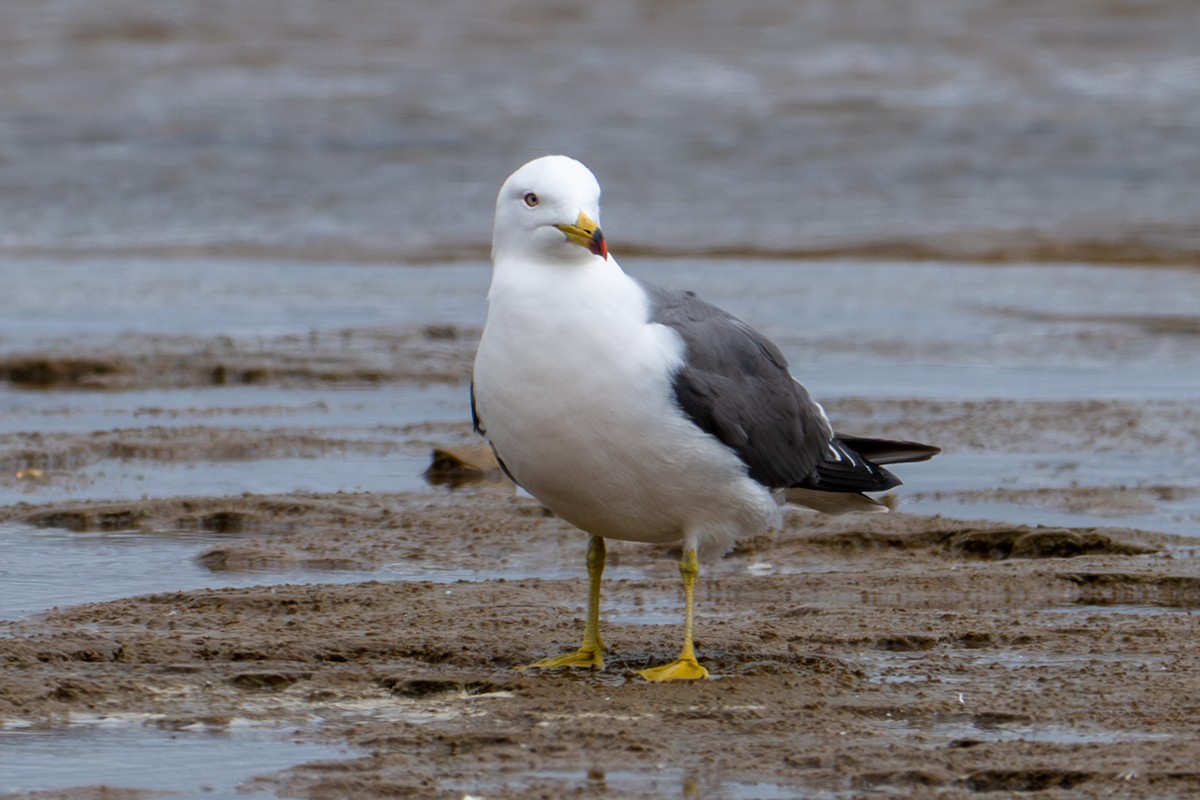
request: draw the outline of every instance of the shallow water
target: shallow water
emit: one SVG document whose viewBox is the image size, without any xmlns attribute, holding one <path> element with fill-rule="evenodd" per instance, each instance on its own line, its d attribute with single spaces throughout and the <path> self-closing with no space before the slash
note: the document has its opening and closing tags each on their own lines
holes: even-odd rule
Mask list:
<svg viewBox="0 0 1200 800">
<path fill-rule="evenodd" d="M 630 259 L 630 271 L 666 285 L 690 287 L 754 323 L 779 341 L 800 377 L 819 397 L 1042 400 L 1200 398 L 1200 353 L 1193 328 L 1200 272 L 1076 266 Z M 30 391 L 0 388 L 0 433 L 70 434 L 160 428 L 317 431 L 336 439 L 387 443 L 384 453 L 332 452 L 309 458 L 268 455 L 237 460 L 104 459 L 74 468 L 67 480 L 0 482 L 0 500 L 7 503 L 254 493 L 423 490 L 429 434 L 403 433 L 408 424 L 438 422 L 467 426 L 466 386 L 455 383 L 378 385 L 289 388 L 267 385 L 121 391 Z M 0 349 L 18 353 L 61 349 L 75 341 L 137 347 L 136 335 L 169 335 L 191 339 L 323 333 L 364 325 L 376 327 L 451 324 L 468 331 L 482 325 L 488 273 L 486 265 L 382 266 L 265 264 L 249 262 L 35 262 L 0 259 L 0 281 L 16 288 L 0 297 Z M 896 468 L 906 483 L 899 497 L 902 510 L 1034 524 L 1131 526 L 1193 535 L 1200 529 L 1200 493 L 1135 509 L 1080 509 L 962 497 L 972 492 L 1177 484 L 1180 474 L 1196 474 L 1197 455 L 1123 451 L 1025 452 L 952 451 L 928 464 Z M 9 533 L 9 569 L 37 576 L 40 565 L 60 564 L 60 580 L 74 573 L 113 572 L 109 594 L 71 594 L 64 585 L 19 592 L 2 616 L 20 616 L 57 604 L 201 585 L 229 585 L 189 561 L 204 545 L 187 537 Z M 302 571 L 243 577 L 250 581 L 289 582 L 334 579 L 330 574 Z M 122 572 L 121 564 L 155 562 L 154 583 Z M 407 572 L 399 566 L 381 578 L 402 580 Z M 146 314 L 136 313 L 137 298 L 150 298 Z M 117 268 L 122 291 L 112 286 Z"/>
<path fill-rule="evenodd" d="M 440 384 L 418 385 L 407 384 L 372 388 L 286 389 L 275 387 L 239 387 L 134 390 L 118 392 L 87 391 L 47 392 L 0 389 L 0 433 L 31 431 L 46 433 L 75 433 L 96 430 L 184 427 L 207 423 L 225 428 L 306 427 L 335 431 L 340 437 L 384 427 L 395 429 L 416 423 L 461 418 L 469 413 L 469 393 L 465 386 Z"/>
<path fill-rule="evenodd" d="M 1195 187 L 1200 181 L 1200 62 L 1195 46 L 1198 25 L 1192 0 L 1129 4 L 1090 0 L 916 0 L 897 5 L 858 0 L 670 3 L 624 0 L 566 10 L 550 0 L 506 0 L 485 7 L 469 0 L 399 6 L 380 0 L 222 2 L 199 7 L 187 0 L 9 0 L 0 14 L 0 85 L 5 91 L 0 150 L 11 190 L 0 194 L 0 247 L 77 252 L 222 247 L 336 258 L 339 252 L 419 258 L 486 250 L 496 189 L 507 174 L 530 157 L 565 150 L 591 164 L 605 189 L 605 228 L 614 240 L 661 251 L 793 251 L 857 245 L 895 246 L 932 241 L 952 250 L 1009 253 L 1045 244 L 1141 245 L 1153 252 L 1198 250 Z"/>
<path fill-rule="evenodd" d="M 583 573 L 573 560 L 554 567 L 541 560 L 524 566 L 496 564 L 485 572 L 448 565 L 397 561 L 371 571 L 313 569 L 309 567 L 215 570 L 206 568 L 196 557 L 216 547 L 223 547 L 240 541 L 237 534 L 212 534 L 177 531 L 144 532 L 138 531 L 79 532 L 0 522 L 0 549 L 5 554 L 0 566 L 0 620 L 15 620 L 60 607 L 155 593 L 197 589 L 311 583 L 352 583 L 362 581 L 415 581 L 451 584 L 461 581 L 542 579 L 547 580 L 574 580 Z M 652 605 L 612 605 L 613 619 L 644 624 L 657 624 L 681 605 L 674 597 L 654 598 Z M 605 579 L 616 581 L 644 578 L 644 573 L 633 567 L 609 566 Z"/>
<path fill-rule="evenodd" d="M 786 800 L 797 796 L 797 788 L 764 781 L 752 783 L 724 780 L 717 775 L 702 775 L 671 767 L 664 767 L 651 773 L 628 770 L 582 770 L 570 772 L 549 771 L 481 784 L 462 782 L 447 782 L 450 788 L 464 792 L 464 797 L 487 797 L 490 792 L 504 791 L 509 794 L 527 792 L 541 781 L 552 781 L 558 785 L 583 794 L 610 793 L 620 797 L 622 793 L 634 793 L 638 796 L 676 797 L 685 798 L 702 795 L 713 800 Z M 809 790 L 802 796 L 816 800 L 836 800 L 842 793 Z"/>
<path fill-rule="evenodd" d="M 908 720 L 898 719 L 881 723 L 880 727 L 893 734 L 921 733 L 942 741 L 968 740 L 984 742 L 1034 742 L 1064 745 L 1088 745 L 1143 741 L 1165 741 L 1171 739 L 1169 735 L 1143 733 L 1136 731 L 1112 731 L 1070 727 L 1063 725 L 1034 725 L 1017 723 L 983 724 L 970 719 L 971 715 L 965 713 L 962 720 L 942 719 L 915 722 Z"/>
<path fill-rule="evenodd" d="M 419 326 L 431 323 L 466 325 L 482 321 L 490 267 L 479 263 L 442 267 L 349 264 L 342 262 L 319 264 L 261 260 L 168 260 L 137 258 L 72 260 L 0 257 L 0 278 L 6 290 L 0 294 L 0 352 L 83 336 L 94 342 L 126 333 L 249 338 L 307 334 L 311 331 L 403 324 Z"/>
<path fill-rule="evenodd" d="M 950 452 L 918 467 L 898 468 L 905 482 L 899 493 L 899 507 L 906 513 L 995 520 L 1017 524 L 1078 527 L 1121 526 L 1200 537 L 1200 492 L 1174 500 L 1149 500 L 1140 508 L 1115 507 L 1105 502 L 1106 489 L 1115 494 L 1117 487 L 1178 485 L 1180 474 L 1200 474 L 1200 453 L 1180 458 L 1165 459 L 1151 453 L 1134 454 L 1122 452 L 1091 454 L 1051 453 L 1021 454 L 972 452 L 960 453 Z M 1022 496 L 1019 492 L 1049 489 L 1078 490 L 1082 487 L 1095 487 L 1099 495 L 1092 508 L 1058 508 Z M 989 498 L 986 493 L 992 490 L 1012 490 L 1018 494 L 1007 502 Z"/>
<path fill-rule="evenodd" d="M 248 459 L 165 461 L 110 458 L 91 463 L 57 466 L 53 481 L 0 480 L 0 503 L 180 496 L 219 496 L 249 492 L 265 494 L 295 491 L 416 491 L 427 486 L 421 475 L 429 464 L 429 449 L 402 432 L 406 426 L 438 420 L 463 420 L 469 413 L 469 395 L 464 386 L 440 384 L 421 386 L 408 384 L 369 389 L 340 388 L 319 390 L 241 387 L 113 392 L 31 392 L 0 389 L 0 433 L 84 434 L 93 431 L 123 431 L 190 427 L 264 431 L 317 431 L 334 440 L 380 444 L 385 453 L 339 452 L 336 447 L 319 459 L 266 454 Z"/>
<path fill-rule="evenodd" d="M 212 572 L 196 562 L 195 557 L 218 544 L 228 544 L 231 537 L 179 532 L 148 533 L 138 532 L 110 532 L 82 533 L 5 524 L 0 526 L 0 543 L 6 556 L 0 569 L 0 619 L 17 619 L 58 606 L 67 606 L 144 594 L 209 587 L 255 586 L 298 581 L 354 581 L 375 577 L 368 573 L 306 571 L 301 577 L 283 570 Z"/>
<path fill-rule="evenodd" d="M 696 290 L 701 296 L 739 316 L 772 338 L 789 358 L 793 372 L 818 398 L 831 396 L 1050 399 L 1185 397 L 1200 395 L 1200 323 L 1195 298 L 1200 296 L 1200 271 L 1035 264 L 988 265 L 934 262 L 695 260 L 628 259 L 623 265 L 627 272 L 663 285 Z"/>
<path fill-rule="evenodd" d="M 793 372 L 819 398 L 836 396 L 1049 399 L 1194 397 L 1200 394 L 1200 355 L 1195 298 L 1200 296 L 1200 271 L 1078 265 L 987 265 L 925 262 L 775 261 L 736 259 L 658 259 L 633 257 L 622 261 L 627 273 L 670 287 L 687 288 L 738 315 L 777 341 L 792 363 Z M 11 288 L 0 296 L 0 352 L 50 348 L 84 337 L 89 344 L 122 343 L 121 334 L 160 334 L 181 337 L 228 337 L 253 344 L 256 337 L 437 324 L 476 329 L 483 325 L 489 270 L 484 264 L 445 264 L 403 267 L 194 261 L 127 261 L 112 275 L 113 261 L 55 262 L 0 258 L 0 283 Z M 0 391 L 0 409 L 19 411 L 14 395 Z"/>
<path fill-rule="evenodd" d="M 691 287 L 760 327 L 780 343 L 798 377 L 824 402 L 843 397 L 948 400 L 1186 400 L 1200 397 L 1200 354 L 1194 298 L 1200 296 L 1200 272 L 1076 266 L 630 259 L 629 271 L 669 286 Z M 445 323 L 468 331 L 482 326 L 488 271 L 482 264 L 401 267 L 304 265 L 291 272 L 282 264 L 134 261 L 121 264 L 122 293 L 106 291 L 111 262 L 80 262 L 34 270 L 24 260 L 0 260 L 0 281 L 19 288 L 1 297 L 0 346 L 9 352 L 68 351 L 73 341 L 138 349 L 137 335 L 171 335 L 186 340 L 223 336 L 252 343 L 255 336 L 334 333 L 348 325 L 382 328 Z M 0 433 L 62 433 L 190 426 L 264 430 L 316 430 L 337 439 L 382 442 L 389 451 L 309 459 L 267 454 L 250 461 L 194 460 L 181 464 L 129 459 L 83 464 L 68 481 L 0 483 L 0 499 L 8 502 L 252 492 L 420 489 L 429 447 L 403 427 L 428 421 L 465 426 L 470 406 L 462 384 L 399 385 L 285 388 L 270 386 L 47 392 L 0 389 Z M 1195 456 L 1118 452 L 1091 453 L 1074 464 L 1064 453 L 1032 453 L 1027 459 L 992 453 L 950 453 L 928 466 L 899 469 L 911 492 L 1057 485 L 1045 463 L 1070 464 L 1070 480 L 1121 485 L 1167 483 L 1191 471 Z M 1187 533 L 1194 509 L 1186 503 L 1128 520 L 1127 524 Z M 1040 513 L 1009 504 L 976 511 L 1024 523 Z M 924 513 L 960 513 L 955 502 L 916 499 L 910 509 Z M 135 314 L 128 298 L 153 297 L 153 313 Z M 1060 524 L 1097 524 L 1087 513 L 1055 517 Z M 195 287 L 191 296 L 174 291 L 177 284 Z M 286 301 L 269 289 L 286 284 Z M 59 266 L 72 276 L 60 281 Z"/>
<path fill-rule="evenodd" d="M 344 747 L 301 739 L 271 728 L 239 723 L 214 729 L 199 725 L 184 730 L 162 730 L 150 720 L 98 717 L 49 728 L 0 727 L 0 746 L 6 757 L 0 760 L 0 790 L 6 793 L 52 791 L 101 785 L 115 789 L 138 789 L 163 797 L 228 799 L 277 797 L 274 792 L 238 789 L 247 779 L 279 771 L 303 762 L 346 758 L 351 751 Z"/>
<path fill-rule="evenodd" d="M 335 440 L 381 444 L 387 451 L 379 454 L 331 451 L 320 458 L 288 457 L 266 454 L 251 459 L 164 461 L 137 459 L 110 459 L 69 467 L 69 477 L 45 481 L 0 481 L 0 503 L 57 501 L 71 499 L 129 499 L 186 495 L 217 496 L 249 492 L 265 494 L 295 491 L 416 491 L 427 486 L 421 475 L 429 464 L 429 449 L 402 432 L 405 426 L 437 420 L 458 421 L 469 415 L 469 398 L 465 386 L 434 384 L 425 387 L 406 385 L 369 389 L 285 390 L 267 387 L 211 389 L 49 393 L 0 391 L 0 433 L 68 433 L 190 427 L 267 431 L 316 431 Z"/>
</svg>

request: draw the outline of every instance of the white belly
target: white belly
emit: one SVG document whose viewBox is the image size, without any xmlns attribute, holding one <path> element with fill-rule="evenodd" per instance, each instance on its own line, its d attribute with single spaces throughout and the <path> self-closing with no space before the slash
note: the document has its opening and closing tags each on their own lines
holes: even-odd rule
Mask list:
<svg viewBox="0 0 1200 800">
<path fill-rule="evenodd" d="M 551 310 L 536 304 L 502 307 L 493 302 L 476 363 L 474 392 L 481 420 L 502 461 L 521 485 L 561 517 L 588 532 L 608 538 L 650 542 L 688 540 L 705 550 L 726 550 L 738 535 L 754 535 L 779 524 L 779 510 L 769 491 L 747 476 L 744 465 L 729 449 L 691 423 L 675 404 L 670 378 L 682 359 L 683 345 L 676 334 L 664 326 L 644 323 L 646 311 L 636 303 L 586 304 Z"/>
</svg>

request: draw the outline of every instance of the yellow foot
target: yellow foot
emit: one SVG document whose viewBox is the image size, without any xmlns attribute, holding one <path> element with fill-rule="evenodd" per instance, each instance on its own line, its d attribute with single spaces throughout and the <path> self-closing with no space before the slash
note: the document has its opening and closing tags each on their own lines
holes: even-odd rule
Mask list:
<svg viewBox="0 0 1200 800">
<path fill-rule="evenodd" d="M 567 667 L 574 668 L 589 668 L 598 670 L 604 668 L 604 662 L 601 649 L 586 649 L 582 648 L 576 652 L 557 657 L 544 659 L 531 664 L 516 667 L 517 670 L 536 669 L 551 669 Z"/>
<path fill-rule="evenodd" d="M 693 658 L 681 658 L 669 664 L 642 670 L 638 674 L 644 679 L 654 682 L 661 682 L 679 680 L 695 680 L 708 677 L 708 671 Z"/>
</svg>

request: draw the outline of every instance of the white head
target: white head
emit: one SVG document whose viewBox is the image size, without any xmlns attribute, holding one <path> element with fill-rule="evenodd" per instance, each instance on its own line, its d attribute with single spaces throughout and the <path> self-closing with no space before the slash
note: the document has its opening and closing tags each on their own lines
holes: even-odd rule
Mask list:
<svg viewBox="0 0 1200 800">
<path fill-rule="evenodd" d="M 599 226 L 599 207 L 600 187 L 591 171 L 581 163 L 566 156 L 555 155 L 542 157 L 529 162 L 512 174 L 502 185 L 497 199 L 492 254 L 494 261 L 512 259 L 569 265 L 607 258 L 607 248 Z"/>
</svg>

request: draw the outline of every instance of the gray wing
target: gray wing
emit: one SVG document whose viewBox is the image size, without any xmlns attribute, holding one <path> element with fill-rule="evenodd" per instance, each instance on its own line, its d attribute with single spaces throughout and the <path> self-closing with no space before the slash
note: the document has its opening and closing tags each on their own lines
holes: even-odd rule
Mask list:
<svg viewBox="0 0 1200 800">
<path fill-rule="evenodd" d="M 802 487 L 841 492 L 880 491 L 900 483 L 893 475 L 867 461 L 837 439 L 820 407 L 791 375 L 785 358 L 774 344 L 739 319 L 699 299 L 693 292 L 669 291 L 640 280 L 651 301 L 651 321 L 668 326 L 680 335 L 686 346 L 685 363 L 673 379 L 676 400 L 683 411 L 699 428 L 719 439 L 740 457 L 752 478 L 770 488 Z"/>
</svg>

